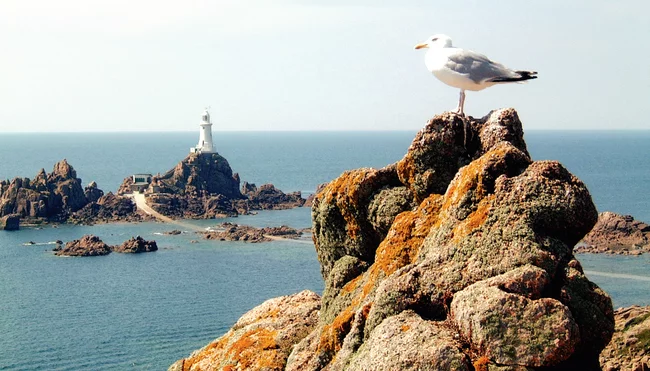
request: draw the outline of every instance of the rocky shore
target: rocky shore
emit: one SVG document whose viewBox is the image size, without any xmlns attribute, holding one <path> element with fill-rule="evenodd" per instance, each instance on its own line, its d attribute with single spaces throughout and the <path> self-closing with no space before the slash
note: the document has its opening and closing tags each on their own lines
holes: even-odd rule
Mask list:
<svg viewBox="0 0 650 371">
<path fill-rule="evenodd" d="M 68 222 L 80 224 L 92 224 L 98 222 L 123 221 L 140 221 L 150 219 L 144 214 L 138 213 L 133 202 L 129 198 L 116 196 L 111 193 L 105 194 L 94 181 L 84 188 L 73 167 L 64 159 L 54 165 L 53 171 L 48 175 L 43 168 L 33 179 L 25 178 L 15 178 L 11 181 L 0 181 L 0 217 L 14 217 L 28 224 L 37 224 L 49 222 L 59 223 Z"/>
<path fill-rule="evenodd" d="M 233 223 L 226 222 L 219 225 L 211 231 L 202 233 L 204 238 L 209 240 L 230 241 L 238 241 L 254 243 L 271 241 L 273 239 L 268 236 L 273 236 L 294 239 L 300 238 L 304 232 L 287 226 L 257 228 L 250 226 L 240 225 Z"/>
<path fill-rule="evenodd" d="M 600 370 L 599 356 L 614 334 L 614 314 L 610 297 L 585 276 L 579 262 L 573 257 L 573 247 L 592 229 L 599 215 L 584 184 L 556 161 L 531 161 L 524 141 L 521 123 L 514 109 L 497 110 L 478 120 L 448 113 L 436 116 L 417 134 L 403 159 L 382 169 L 363 168 L 346 172 L 317 193 L 312 206 L 313 237 L 326 288 L 321 299 L 308 292 L 272 299 L 243 316 L 227 334 L 171 366 L 170 370 L 252 369 L 287 370 Z"/>
<path fill-rule="evenodd" d="M 144 191 L 147 204 L 162 215 L 173 218 L 205 219 L 248 214 L 257 210 L 277 210 L 303 206 L 305 202 L 299 191 L 286 194 L 271 184 L 259 186 L 245 182 L 240 190 L 238 173 L 233 173 L 227 160 L 217 153 L 189 154 L 189 156 L 163 175 L 154 176 Z M 19 229 L 19 224 L 63 223 L 88 224 L 114 222 L 135 222 L 153 220 L 151 216 L 138 210 L 132 198 L 127 196 L 132 192 L 133 177 L 126 177 L 116 193 L 104 193 L 93 181 L 84 188 L 73 167 L 64 159 L 56 164 L 49 175 L 43 169 L 33 178 L 15 178 L 11 181 L 0 181 L 0 228 L 7 230 Z"/>
<path fill-rule="evenodd" d="M 65 247 L 57 246 L 54 250 L 55 255 L 60 256 L 98 256 L 107 255 L 112 252 L 123 253 L 140 253 L 158 251 L 156 241 L 149 241 L 145 240 L 139 236 L 134 237 L 117 246 L 110 246 L 103 242 L 99 237 L 92 235 L 85 235 L 80 239 L 71 241 L 65 244 Z"/>
<path fill-rule="evenodd" d="M 598 221 L 592 230 L 585 237 L 581 243 L 576 247 L 575 252 L 582 253 L 600 253 L 624 255 L 639 255 L 650 252 L 650 225 L 636 220 L 631 215 L 621 215 L 610 212 L 599 213 Z"/>
<path fill-rule="evenodd" d="M 614 335 L 611 341 L 599 356 L 603 371 L 641 371 L 650 370 L 650 306 L 642 307 L 636 306 L 625 308 L 621 308 L 615 311 L 616 326 Z"/>
</svg>

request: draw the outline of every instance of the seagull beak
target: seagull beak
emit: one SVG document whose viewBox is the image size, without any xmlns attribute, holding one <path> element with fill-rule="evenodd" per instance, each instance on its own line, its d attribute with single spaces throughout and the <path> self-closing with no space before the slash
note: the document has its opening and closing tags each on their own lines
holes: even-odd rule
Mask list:
<svg viewBox="0 0 650 371">
<path fill-rule="evenodd" d="M 428 44 L 424 43 L 420 43 L 422 44 L 418 44 L 413 48 L 416 49 L 428 48 Z"/>
</svg>

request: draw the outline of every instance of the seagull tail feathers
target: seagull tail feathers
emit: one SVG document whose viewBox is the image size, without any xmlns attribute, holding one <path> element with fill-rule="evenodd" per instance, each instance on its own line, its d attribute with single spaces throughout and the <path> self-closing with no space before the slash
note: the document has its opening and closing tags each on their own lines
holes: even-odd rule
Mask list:
<svg viewBox="0 0 650 371">
<path fill-rule="evenodd" d="M 537 72 L 535 71 L 526 71 L 521 70 L 517 71 L 513 71 L 520 76 L 516 77 L 496 77 L 488 81 L 497 83 L 500 82 L 521 82 L 532 79 L 536 79 L 537 77 Z"/>
</svg>

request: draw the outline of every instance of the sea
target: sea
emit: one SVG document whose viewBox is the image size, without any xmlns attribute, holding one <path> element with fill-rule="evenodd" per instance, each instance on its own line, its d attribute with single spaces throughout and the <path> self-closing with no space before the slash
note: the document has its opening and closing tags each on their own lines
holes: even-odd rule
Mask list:
<svg viewBox="0 0 650 371">
<path fill-rule="evenodd" d="M 15 232 L 0 231 L 0 370 L 164 370 L 174 362 L 225 333 L 242 314 L 267 299 L 308 289 L 322 294 L 323 284 L 313 244 L 308 241 L 277 241 L 255 244 L 203 240 L 190 230 L 174 236 L 163 233 L 178 228 L 161 222 L 99 224 L 93 226 L 51 225 L 24 228 Z M 301 191 L 305 196 L 315 191 L 318 185 L 336 178 L 346 170 L 362 167 L 383 167 L 404 157 L 415 131 L 373 132 L 214 132 L 215 147 L 244 181 L 257 184 L 271 183 L 286 192 Z M 56 162 L 65 158 L 73 166 L 85 185 L 94 180 L 102 190 L 115 192 L 124 178 L 135 173 L 165 173 L 185 157 L 198 138 L 198 132 L 134 132 L 126 133 L 70 133 L 0 134 L 0 180 L 18 176 L 33 178 L 42 167 L 49 173 Z M 586 183 L 599 210 L 628 214 L 650 223 L 650 131 L 526 131 L 525 136 L 533 160 L 557 160 Z M 636 257 L 581 254 L 577 256 L 590 279 L 611 294 L 615 307 L 650 304 L 650 255 Z M 159 251 L 145 254 L 117 254 L 88 258 L 55 257 L 52 252 L 53 241 L 77 239 L 86 234 L 94 234 L 113 245 L 137 235 L 158 241 Z M 263 211 L 256 214 L 221 220 L 187 221 L 205 229 L 224 221 L 256 226 L 311 227 L 311 215 L 308 207 L 282 211 Z"/>
</svg>

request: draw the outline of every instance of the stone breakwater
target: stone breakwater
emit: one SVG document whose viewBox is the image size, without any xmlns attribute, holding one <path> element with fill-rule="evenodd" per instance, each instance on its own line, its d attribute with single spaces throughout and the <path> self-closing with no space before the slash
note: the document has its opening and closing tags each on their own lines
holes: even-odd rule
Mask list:
<svg viewBox="0 0 650 371">
<path fill-rule="evenodd" d="M 520 120 L 514 109 L 495 110 L 479 120 L 448 113 L 433 117 L 416 136 L 403 159 L 382 169 L 365 168 L 348 171 L 324 187 L 312 201 L 313 238 L 326 287 L 321 298 L 307 292 L 270 300 L 246 314 L 226 335 L 171 366 L 169 370 L 256 369 L 279 370 L 518 370 L 600 370 L 599 355 L 615 332 L 611 298 L 587 278 L 571 250 L 596 224 L 597 212 L 585 185 L 556 161 L 532 161 L 527 151 Z M 285 329 L 299 309 L 309 313 L 318 306 L 318 315 L 308 315 L 288 335 Z"/>
</svg>

